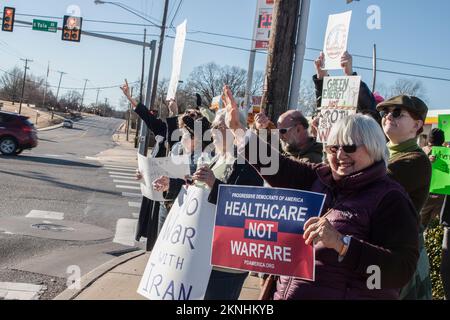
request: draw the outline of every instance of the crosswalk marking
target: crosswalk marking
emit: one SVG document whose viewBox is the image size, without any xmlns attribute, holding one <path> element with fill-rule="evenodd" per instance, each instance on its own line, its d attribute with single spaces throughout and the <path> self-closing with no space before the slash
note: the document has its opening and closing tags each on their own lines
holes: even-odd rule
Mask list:
<svg viewBox="0 0 450 320">
<path fill-rule="evenodd" d="M 122 196 L 126 197 L 130 197 L 141 198 L 142 196 L 142 194 L 138 193 L 132 193 L 126 192 L 122 192 Z"/>
<path fill-rule="evenodd" d="M 119 180 L 115 179 L 112 181 L 115 183 L 120 183 L 131 184 L 140 185 L 140 182 L 136 181 L 123 180 Z"/>
<path fill-rule="evenodd" d="M 104 164 L 103 166 L 106 168 L 115 168 L 124 169 L 135 170 L 136 168 L 137 167 L 124 166 L 114 165 Z"/>
<path fill-rule="evenodd" d="M 136 170 L 137 169 L 129 168 L 124 168 L 108 167 L 103 167 L 107 170 L 116 171 L 131 172 L 135 172 Z"/>
<path fill-rule="evenodd" d="M 111 175 L 110 173 L 110 177 L 113 178 L 128 179 L 136 181 L 136 179 L 134 175 L 133 176 L 117 175 Z"/>
<path fill-rule="evenodd" d="M 141 190 L 141 188 L 136 186 L 120 185 L 116 185 L 116 188 L 128 189 L 137 190 Z"/>
<path fill-rule="evenodd" d="M 116 226 L 116 230 L 113 242 L 129 246 L 134 246 L 135 244 L 135 236 L 137 225 L 138 220 L 136 219 L 130 219 L 122 218 L 117 220 Z"/>
<path fill-rule="evenodd" d="M 128 202 L 128 205 L 131 207 L 135 207 L 139 208 L 141 207 L 141 203 L 137 202 Z"/>
<path fill-rule="evenodd" d="M 63 220 L 64 218 L 64 213 L 58 212 L 47 211 L 39 210 L 31 210 L 26 216 L 26 218 L 40 218 L 44 219 Z"/>
<path fill-rule="evenodd" d="M 119 175 L 125 177 L 131 177 L 135 178 L 136 175 L 131 173 L 115 172 L 112 171 L 108 173 L 111 175 Z"/>
<path fill-rule="evenodd" d="M 139 213 L 132 213 L 132 217 L 136 219 L 140 218 L 139 217 Z"/>
</svg>

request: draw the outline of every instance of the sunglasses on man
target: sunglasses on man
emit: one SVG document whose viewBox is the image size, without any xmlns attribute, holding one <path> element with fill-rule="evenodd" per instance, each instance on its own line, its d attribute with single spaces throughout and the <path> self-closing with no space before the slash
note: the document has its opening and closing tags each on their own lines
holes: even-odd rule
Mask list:
<svg viewBox="0 0 450 320">
<path fill-rule="evenodd" d="M 384 109 L 379 112 L 381 117 L 383 118 L 387 116 L 390 112 L 392 115 L 392 117 L 396 119 L 401 117 L 402 115 L 402 109 L 398 107 L 397 107 L 390 111 L 388 109 Z"/>
<path fill-rule="evenodd" d="M 352 153 L 356 152 L 358 146 L 354 144 L 350 145 L 329 145 L 325 147 L 325 151 L 330 154 L 335 154 L 337 153 L 339 149 L 341 149 L 346 153 Z"/>
<path fill-rule="evenodd" d="M 286 128 L 277 129 L 279 130 L 277 131 L 281 134 L 285 134 L 292 128 L 296 126 L 297 125 L 293 125 L 293 126 Z"/>
</svg>

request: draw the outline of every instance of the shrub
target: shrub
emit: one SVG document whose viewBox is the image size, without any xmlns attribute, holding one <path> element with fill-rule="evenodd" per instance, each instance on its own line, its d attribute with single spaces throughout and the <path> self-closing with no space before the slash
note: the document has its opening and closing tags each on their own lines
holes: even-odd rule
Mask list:
<svg viewBox="0 0 450 320">
<path fill-rule="evenodd" d="M 442 250 L 443 232 L 443 227 L 439 223 L 439 219 L 434 219 L 429 225 L 426 232 L 425 243 L 426 249 L 429 257 L 430 263 L 430 273 L 432 284 L 432 292 L 433 300 L 444 300 L 444 295 L 443 286 L 440 273 L 441 255 Z"/>
</svg>

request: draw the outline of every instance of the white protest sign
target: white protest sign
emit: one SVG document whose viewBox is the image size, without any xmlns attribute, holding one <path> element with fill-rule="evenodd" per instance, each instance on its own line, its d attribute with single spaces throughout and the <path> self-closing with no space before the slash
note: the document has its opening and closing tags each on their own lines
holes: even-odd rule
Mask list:
<svg viewBox="0 0 450 320">
<path fill-rule="evenodd" d="M 215 205 L 209 203 L 207 199 L 210 191 L 206 189 L 190 186 L 187 190 L 183 187 L 169 213 L 152 251 L 137 291 L 140 294 L 151 300 L 200 300 L 204 297 L 212 268 L 210 263 L 211 257 L 212 240 L 215 217 Z"/>
<path fill-rule="evenodd" d="M 324 65 L 324 69 L 328 70 L 339 69 L 341 68 L 340 60 L 342 55 L 347 49 L 347 43 L 351 17 L 352 11 L 348 11 L 340 14 L 329 15 L 327 27 L 324 42 L 324 46 L 323 50 L 325 57 Z"/>
<path fill-rule="evenodd" d="M 176 35 L 174 45 L 172 65 L 172 72 L 167 95 L 166 100 L 175 99 L 176 93 L 181 71 L 182 58 L 183 54 L 186 35 L 186 31 L 187 19 L 184 22 L 177 26 L 176 30 Z"/>
<path fill-rule="evenodd" d="M 138 166 L 144 180 L 141 184 L 141 191 L 144 196 L 155 201 L 168 201 L 163 198 L 163 193 L 155 191 L 152 186 L 153 181 L 162 176 L 166 176 L 170 178 L 178 178 L 183 179 L 185 175 L 190 174 L 189 161 L 189 156 L 177 156 L 157 158 L 151 158 L 138 154 Z"/>
<path fill-rule="evenodd" d="M 337 121 L 351 114 L 356 113 L 360 86 L 361 76 L 338 76 L 336 77 L 324 77 L 323 84 L 321 103 L 319 119 L 319 125 L 317 139 L 318 142 L 326 142 L 331 128 Z"/>
</svg>

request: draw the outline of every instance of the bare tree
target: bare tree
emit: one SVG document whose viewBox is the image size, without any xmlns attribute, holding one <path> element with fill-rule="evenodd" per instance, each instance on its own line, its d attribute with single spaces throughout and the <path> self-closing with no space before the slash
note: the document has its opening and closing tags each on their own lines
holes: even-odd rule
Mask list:
<svg viewBox="0 0 450 320">
<path fill-rule="evenodd" d="M 7 72 L 2 75 L 0 79 L 0 83 L 2 87 L 1 92 L 3 97 L 14 102 L 19 100 L 21 95 L 21 91 L 23 78 L 23 73 L 18 67 L 14 67 L 14 68 Z"/>
<path fill-rule="evenodd" d="M 254 96 L 261 96 L 263 91 L 264 79 L 265 75 L 263 71 L 256 71 L 253 76 L 253 81 L 251 91 L 251 95 Z"/>
<path fill-rule="evenodd" d="M 416 81 L 404 78 L 402 78 L 397 80 L 393 86 L 391 86 L 390 91 L 390 96 L 403 95 L 407 95 L 416 96 L 424 100 L 426 100 L 426 90 L 422 82 L 418 80 L 416 80 Z"/>
<path fill-rule="evenodd" d="M 316 108 L 316 95 L 314 85 L 312 81 L 309 81 L 301 80 L 301 84 L 300 88 L 299 99 L 298 104 L 299 102 L 299 110 L 306 116 L 310 116 L 315 112 Z"/>
<path fill-rule="evenodd" d="M 191 96 L 195 93 L 199 93 L 202 97 L 204 105 L 210 105 L 213 97 L 220 95 L 222 92 L 223 85 L 228 84 L 233 92 L 236 96 L 243 97 L 245 92 L 246 78 L 246 72 L 244 69 L 234 66 L 226 66 L 222 67 L 212 62 L 196 67 L 191 73 L 188 79 L 188 81 L 184 89 L 189 92 Z"/>
</svg>

